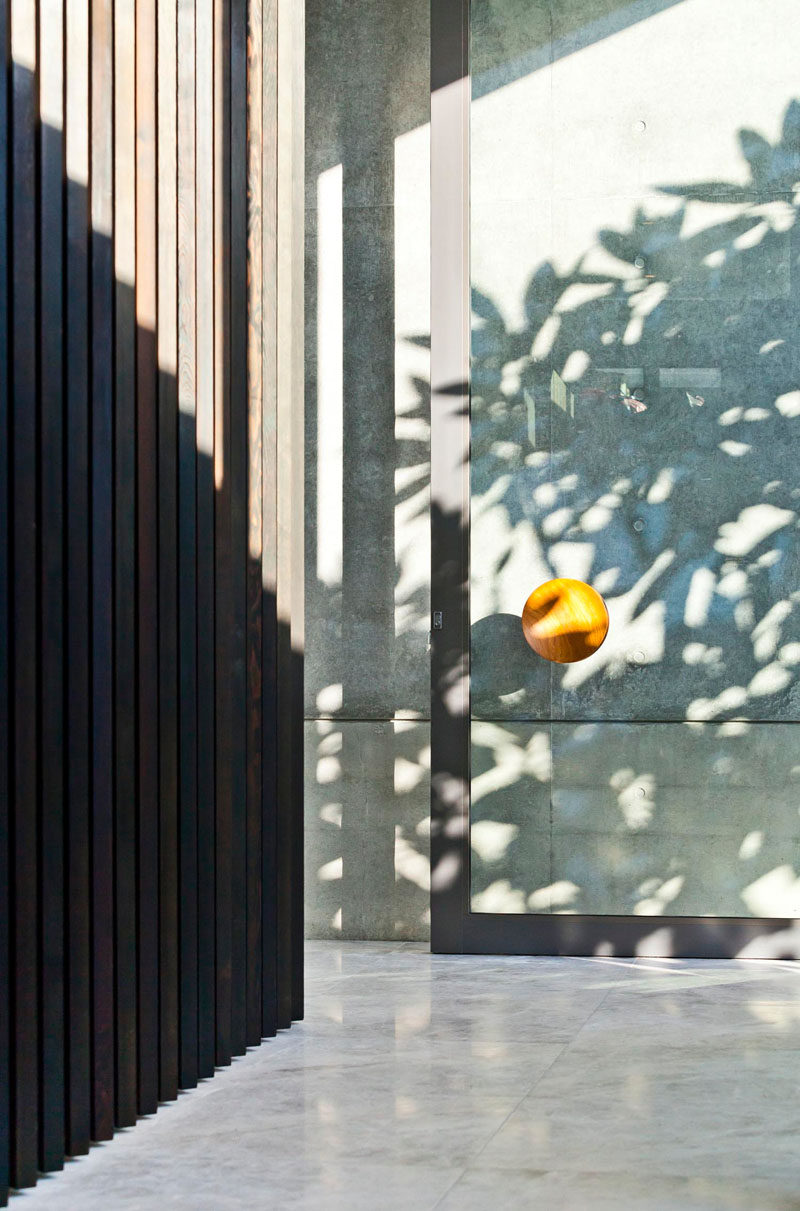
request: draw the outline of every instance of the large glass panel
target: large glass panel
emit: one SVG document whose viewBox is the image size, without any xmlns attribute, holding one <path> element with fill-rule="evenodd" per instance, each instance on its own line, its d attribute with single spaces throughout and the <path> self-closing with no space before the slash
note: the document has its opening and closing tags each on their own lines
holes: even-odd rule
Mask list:
<svg viewBox="0 0 800 1211">
<path fill-rule="evenodd" d="M 471 0 L 471 273 L 473 305 L 471 422 L 472 911 L 752 916 L 800 916 L 800 474 L 800 271 L 797 221 L 800 183 L 800 25 L 794 0 L 551 0 Z M 607 600 L 611 629 L 599 652 L 578 664 L 549 664 L 526 646 L 520 613 L 530 591 L 552 577 L 573 577 L 593 585 Z"/>
</svg>

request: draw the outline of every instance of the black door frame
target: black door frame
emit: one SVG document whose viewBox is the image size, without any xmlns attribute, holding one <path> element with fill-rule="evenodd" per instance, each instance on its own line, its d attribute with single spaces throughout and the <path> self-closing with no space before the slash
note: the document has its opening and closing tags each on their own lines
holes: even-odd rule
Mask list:
<svg viewBox="0 0 800 1211">
<path fill-rule="evenodd" d="M 654 917 L 475 913 L 470 911 L 470 619 L 469 596 L 470 428 L 469 120 L 470 116 L 469 29 L 470 0 L 431 0 L 431 377 L 432 591 L 431 712 L 431 947 L 435 953 L 543 954 L 796 959 L 800 956 L 800 919 L 658 916 Z"/>
</svg>

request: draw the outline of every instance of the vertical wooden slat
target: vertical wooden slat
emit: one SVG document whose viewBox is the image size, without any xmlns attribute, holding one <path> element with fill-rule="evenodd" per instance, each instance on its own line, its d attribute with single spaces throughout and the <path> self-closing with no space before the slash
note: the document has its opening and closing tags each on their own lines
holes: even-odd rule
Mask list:
<svg viewBox="0 0 800 1211">
<path fill-rule="evenodd" d="M 88 0 L 67 0 L 66 96 L 67 228 L 66 267 L 66 378 L 67 412 L 66 476 L 67 493 L 67 862 L 66 869 L 67 911 L 67 1154 L 78 1155 L 88 1151 L 90 1135 L 90 931 L 89 882 L 89 501 L 89 202 L 89 23 Z"/>
<path fill-rule="evenodd" d="M 158 731 L 158 578 L 157 514 L 156 279 L 157 235 L 156 210 L 156 92 L 155 74 L 156 26 L 155 0 L 136 0 L 136 306 L 137 428 L 138 672 L 139 712 L 138 742 L 139 862 L 139 1004 L 139 1113 L 155 1112 L 160 1097 L 174 1096 L 177 1091 L 174 1070 L 160 1078 L 159 1003 L 159 802 Z"/>
<path fill-rule="evenodd" d="M 119 1127 L 134 1124 L 137 1116 L 136 802 L 137 791 L 136 606 L 136 344 L 135 285 L 136 251 L 135 0 L 116 0 L 114 19 L 115 63 L 115 137 L 114 160 L 115 186 L 115 461 L 114 548 L 115 578 L 115 864 L 116 1122 Z"/>
<path fill-rule="evenodd" d="M 278 101 L 277 40 L 278 0 L 263 0 L 262 123 L 262 275 L 262 566 L 261 570 L 262 648 L 262 951 L 262 1035 L 271 1037 L 277 1030 L 277 934 L 276 863 L 277 759 L 276 735 L 278 714 L 277 671 L 277 336 L 277 108 Z"/>
<path fill-rule="evenodd" d="M 63 917 L 64 707 L 64 662 L 63 381 L 63 294 L 51 284 L 62 282 L 64 247 L 63 51 L 64 15 L 62 0 L 39 0 L 39 93 L 41 128 L 40 157 L 40 237 L 41 495 L 41 722 L 42 766 L 40 843 L 41 1048 L 40 1055 L 40 1169 L 61 1169 L 64 1155 L 64 921 Z"/>
<path fill-rule="evenodd" d="M 261 934 L 262 916 L 261 895 L 262 711 L 262 566 L 262 325 L 263 321 L 262 222 L 262 120 L 263 116 L 262 79 L 262 12 L 260 0 L 253 0 L 248 7 L 247 118 L 247 232 L 248 334 L 247 367 L 248 422 L 248 509 L 246 674 L 247 678 L 246 823 L 246 1042 L 251 1046 L 261 1040 Z"/>
<path fill-rule="evenodd" d="M 276 583 L 277 637 L 277 667 L 276 676 L 278 703 L 275 742 L 277 757 L 276 837 L 276 950 L 277 1026 L 286 1028 L 291 1022 L 291 897 L 292 825 L 291 802 L 292 776 L 291 697 L 291 588 L 292 470 L 286 438 L 291 426 L 292 377 L 291 334 L 287 327 L 290 314 L 291 285 L 290 250 L 285 241 L 287 223 L 291 217 L 291 189 L 283 174 L 291 165 L 291 146 L 287 141 L 285 125 L 291 72 L 290 0 L 278 0 L 278 15 L 277 202 L 278 246 L 276 270 L 277 312 L 277 352 L 276 357 L 278 450 L 276 466 L 277 513 L 276 519 L 277 569 Z"/>
<path fill-rule="evenodd" d="M 231 760 L 232 744 L 231 698 L 232 622 L 231 564 L 230 337 L 230 269 L 228 253 L 230 245 L 229 189 L 230 185 L 230 147 L 228 133 L 230 118 L 230 0 L 214 0 L 214 147 L 215 353 L 214 454 L 215 476 L 215 641 L 216 753 L 215 776 L 215 925 L 216 939 L 215 1048 L 217 1065 L 231 1062 L 231 832 L 232 806 Z"/>
<path fill-rule="evenodd" d="M 213 905 L 215 897 L 214 845 L 215 773 L 215 681 L 214 658 L 215 628 L 214 595 L 214 371 L 215 347 L 214 298 L 214 0 L 196 0 L 196 220 L 197 428 L 197 774 L 198 903 L 207 907 L 198 916 L 198 1076 L 213 1076 L 215 1052 L 215 1015 L 214 1010 L 215 946 Z"/>
<path fill-rule="evenodd" d="M 304 175 L 305 5 L 296 0 L 291 6 L 291 91 L 286 119 L 292 149 L 291 168 L 284 166 L 291 189 L 291 229 L 285 242 L 290 247 L 291 309 L 288 326 L 291 333 L 292 394 L 291 425 L 284 438 L 288 445 L 292 469 L 291 600 L 291 699 L 292 767 L 291 808 L 292 818 L 292 859 L 291 863 L 292 959 L 291 1021 L 303 1018 L 304 990 L 304 784 L 304 703 L 303 668 L 305 637 L 304 626 L 304 388 L 304 235 L 305 179 Z"/>
<path fill-rule="evenodd" d="M 9 639 L 0 644 L 0 988 L 10 989 L 9 942 L 10 899 L 9 895 L 10 731 L 10 677 L 9 554 L 10 504 L 9 488 L 10 404 L 9 309 L 10 275 L 9 216 L 10 194 L 10 145 L 9 98 L 10 0 L 0 0 L 0 633 Z M 0 1205 L 5 1205 L 9 1183 L 10 1114 L 9 1062 L 10 1058 L 9 997 L 5 994 L 0 999 Z"/>
<path fill-rule="evenodd" d="M 180 889 L 178 875 L 178 632 L 177 441 L 177 155 L 176 142 L 177 98 L 176 0 L 159 0 L 157 7 L 158 35 L 158 199 L 158 301 L 157 348 L 158 370 L 158 431 L 159 585 L 158 589 L 159 645 L 160 889 L 160 951 L 162 1026 L 162 1077 L 169 1072 L 170 1084 L 176 1079 L 176 1055 L 171 1066 L 164 1050 L 174 1044 L 174 1024 L 178 1019 L 178 911 Z"/>
<path fill-rule="evenodd" d="M 39 1042 L 38 969 L 37 825 L 40 770 L 37 717 L 37 620 L 39 601 L 37 567 L 38 389 L 36 336 L 37 320 L 36 274 L 37 175 L 36 168 L 36 7 L 33 0 L 12 0 L 12 163 L 13 329 L 11 353 L 13 392 L 13 681 L 14 727 L 13 759 L 14 811 L 12 826 L 12 1118 L 12 1183 L 16 1186 L 32 1185 L 36 1181 L 38 1133 L 38 1046 Z"/>
<path fill-rule="evenodd" d="M 92 785 L 91 866 L 92 905 L 92 1136 L 96 1141 L 110 1138 L 113 1133 L 114 1108 L 113 813 L 113 544 L 112 521 L 113 497 L 113 130 L 113 10 L 111 0 L 94 0 L 92 7 L 91 64 L 91 285 L 92 358 L 91 381 L 91 617 L 92 639 L 91 781 Z"/>
<path fill-rule="evenodd" d="M 230 282 L 230 385 L 231 531 L 232 657 L 230 667 L 232 736 L 231 785 L 231 1053 L 242 1054 L 246 1047 L 247 901 L 246 897 L 247 757 L 247 681 L 246 658 L 247 623 L 248 457 L 247 332 L 247 59 L 246 5 L 231 5 L 230 70 Z"/>
<path fill-rule="evenodd" d="M 178 451 L 179 581 L 180 723 L 180 860 L 181 882 L 180 913 L 181 1085 L 197 1084 L 197 946 L 198 942 L 197 857 L 197 664 L 196 565 L 196 211 L 195 146 L 195 0 L 178 0 L 178 394 L 179 416 Z"/>
<path fill-rule="evenodd" d="M 298 697 L 302 676 L 297 649 L 301 634 L 293 631 L 302 584 L 294 564 L 302 538 L 297 528 L 302 519 L 302 484 L 293 454 L 294 444 L 300 440 L 302 367 L 298 366 L 297 341 L 302 330 L 302 274 L 298 282 L 297 242 L 302 231 L 302 209 L 298 210 L 297 176 L 302 184 L 302 165 L 294 132 L 295 112 L 301 104 L 302 84 L 297 64 L 302 64 L 301 6 L 293 0 L 278 0 L 278 104 L 277 127 L 278 248 L 277 267 L 277 415 L 278 437 L 277 480 L 277 516 L 278 718 L 276 734 L 278 768 L 277 831 L 277 955 L 278 1027 L 289 1027 L 300 995 L 298 966 L 302 912 L 293 888 L 302 879 L 298 864 L 298 839 L 302 825 L 299 814 L 300 794 L 297 777 L 301 738 L 297 736 Z"/>
</svg>

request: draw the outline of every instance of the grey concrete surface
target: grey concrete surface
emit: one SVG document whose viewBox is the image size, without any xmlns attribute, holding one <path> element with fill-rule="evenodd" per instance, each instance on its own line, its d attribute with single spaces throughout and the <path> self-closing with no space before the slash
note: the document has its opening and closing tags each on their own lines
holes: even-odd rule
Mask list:
<svg viewBox="0 0 800 1211">
<path fill-rule="evenodd" d="M 794 66 L 800 39 L 790 3 L 772 0 L 756 10 L 745 0 L 719 7 L 701 0 L 678 4 L 476 0 L 472 7 L 471 258 L 474 321 L 471 567 L 473 715 L 487 726 L 473 731 L 473 906 L 500 911 L 792 915 L 800 909 L 797 767 L 792 755 L 800 713 L 800 490 L 796 469 L 800 420 L 797 268 L 800 245 L 796 185 L 800 175 L 800 103 Z M 588 580 L 606 597 L 610 618 L 609 638 L 593 657 L 574 666 L 549 666 L 525 648 L 518 618 L 529 591 L 555 575 Z M 551 768 L 529 750 L 541 735 L 552 745 Z M 636 390 L 640 405 L 623 403 Z"/>
<path fill-rule="evenodd" d="M 307 934 L 315 938 L 364 938 L 418 940 L 429 936 L 429 723 L 400 720 L 392 723 L 321 720 L 306 722 L 306 757 L 305 862 Z"/>
<path fill-rule="evenodd" d="M 626 8 L 633 19 L 623 29 L 621 7 L 598 0 L 577 4 L 481 0 L 473 6 L 473 58 L 478 80 L 472 114 L 472 275 L 476 301 L 473 346 L 473 710 L 484 718 L 798 719 L 800 710 L 796 446 L 798 431 L 796 320 L 797 211 L 794 199 L 800 117 L 792 60 L 793 24 L 784 0 L 771 0 L 757 24 L 746 0 L 728 4 L 722 32 L 712 3 L 668 5 L 651 0 Z M 613 627 L 603 650 L 579 668 L 547 672 L 506 639 L 508 624 L 536 583 L 558 573 L 592 581 L 609 599 Z M 617 397 L 622 383 L 640 390 L 648 410 L 628 413 Z M 568 415 L 552 401 L 553 373 L 573 400 Z M 733 76 L 743 82 L 732 107 L 728 83 Z"/>
<path fill-rule="evenodd" d="M 488 1207 L 566 1211 L 784 1211 L 796 1208 L 800 1169 L 796 1059 L 800 1038 L 800 979 L 795 965 L 768 961 L 700 962 L 657 960 L 504 958 L 430 956 L 419 945 L 317 943 L 307 949 L 307 1018 L 143 1121 L 12 1200 L 12 1206 L 37 1211 L 326 1211 L 484 1211 Z"/>
<path fill-rule="evenodd" d="M 579 0 L 475 0 L 472 6 L 471 227 L 473 289 L 472 710 L 478 721 L 532 725 L 589 720 L 791 723 L 800 719 L 800 494 L 795 467 L 800 409 L 800 357 L 796 340 L 800 107 L 795 80 L 799 32 L 791 0 L 766 0 L 756 21 L 751 0 L 726 2 L 724 24 L 713 0 Z M 336 719 L 346 766 L 363 751 L 361 724 L 428 715 L 427 244 L 428 5 L 415 0 L 323 4 L 309 6 L 307 344 L 308 720 Z M 754 904 L 791 899 L 798 873 L 784 745 L 763 781 L 768 799 L 709 775 L 703 757 L 690 754 L 686 786 L 655 760 L 660 818 L 669 818 L 672 842 L 652 827 L 619 832 L 615 792 L 604 782 L 582 788 L 522 772 L 474 803 L 476 892 L 483 904 L 539 905 L 541 888 L 558 884 L 550 909 L 658 902 L 671 895 L 682 910 L 741 911 L 741 891 L 755 881 Z M 556 574 L 586 579 L 607 597 L 610 635 L 595 657 L 571 668 L 545 665 L 520 638 L 519 613 L 532 587 Z M 355 789 L 373 808 L 365 830 L 404 810 L 379 763 L 343 774 L 343 804 Z M 388 912 L 359 885 L 352 929 L 385 937 Z M 309 867 L 309 923 L 331 930 L 334 891 Z M 391 885 L 390 847 L 376 835 L 369 844 L 374 889 Z M 691 850 L 703 836 L 717 873 L 698 899 L 693 898 L 703 859 Z M 580 819 L 568 845 L 541 828 L 542 804 L 554 821 Z M 518 839 L 498 860 L 499 831 L 525 803 Z M 476 748 L 476 780 L 492 785 L 492 745 Z M 311 783 L 310 827 L 316 836 L 325 788 Z M 740 860 L 736 846 L 760 830 L 759 856 Z M 648 770 L 650 741 L 635 729 L 638 769 Z M 623 383 L 647 404 L 636 414 L 620 401 Z M 622 769 L 627 734 L 609 730 Z M 561 904 L 573 882 L 581 895 Z"/>
<path fill-rule="evenodd" d="M 307 136 L 306 404 L 307 600 L 306 717 L 330 714 L 353 719 L 387 719 L 403 713 L 426 717 L 429 707 L 427 643 L 429 604 L 428 478 L 429 436 L 428 338 L 429 332 L 429 217 L 428 213 L 429 15 L 427 2 L 407 0 L 387 6 L 369 1 L 326 3 L 315 1 L 307 6 Z"/>
<path fill-rule="evenodd" d="M 403 731 L 398 719 L 425 720 L 429 713 L 429 129 L 429 8 L 427 0 L 400 0 L 388 5 L 369 0 L 312 0 L 307 4 L 306 477 L 306 612 L 307 823 L 306 916 L 308 933 L 320 937 L 423 938 L 429 934 L 426 881 L 428 774 L 418 762 L 427 744 L 427 727 Z M 340 772 L 335 787 L 323 780 L 327 761 L 320 751 L 335 741 Z M 410 767 L 420 771 L 411 789 L 402 789 Z M 341 815 L 341 826 L 330 825 L 333 801 Z M 335 732 L 324 732 L 326 718 L 336 720 Z M 338 861 L 342 876 L 330 877 Z"/>
<path fill-rule="evenodd" d="M 472 729 L 472 892 L 475 911 L 542 912 L 793 917 L 800 914 L 800 777 L 795 724 L 551 723 L 474 722 Z"/>
</svg>

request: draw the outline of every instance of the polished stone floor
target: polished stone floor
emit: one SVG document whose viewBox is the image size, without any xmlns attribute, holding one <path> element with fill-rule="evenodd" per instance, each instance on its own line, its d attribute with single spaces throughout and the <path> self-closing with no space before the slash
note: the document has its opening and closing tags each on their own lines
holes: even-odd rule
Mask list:
<svg viewBox="0 0 800 1211">
<path fill-rule="evenodd" d="M 257 1049 L 190 1093 L 11 1201 L 21 1211 L 102 1211 L 342 1209 L 349 1211 L 563 1211 L 800 1210 L 800 966 L 769 962 L 701 963 L 658 960 L 431 957 L 420 944 L 311 943 L 308 950 L 307 1021 Z"/>
</svg>

